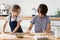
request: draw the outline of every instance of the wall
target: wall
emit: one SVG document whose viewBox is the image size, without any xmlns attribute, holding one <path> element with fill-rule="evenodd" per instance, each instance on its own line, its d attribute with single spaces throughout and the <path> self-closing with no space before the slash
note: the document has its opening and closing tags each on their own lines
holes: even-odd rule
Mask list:
<svg viewBox="0 0 60 40">
<path fill-rule="evenodd" d="M 0 4 L 1 3 L 4 3 L 9 5 L 12 6 L 13 4 L 17 4 L 21 6 L 22 9 L 21 14 L 21 15 L 26 16 L 31 16 L 33 14 L 37 14 L 33 12 L 32 8 L 36 8 L 37 10 L 38 5 L 42 3 L 46 4 L 48 6 L 49 12 L 48 10 L 48 15 L 52 15 L 57 14 L 54 12 L 58 9 L 56 8 L 60 8 L 60 0 L 56 1 L 58 0 L 11 0 L 13 1 L 9 0 L 1 0 Z"/>
</svg>

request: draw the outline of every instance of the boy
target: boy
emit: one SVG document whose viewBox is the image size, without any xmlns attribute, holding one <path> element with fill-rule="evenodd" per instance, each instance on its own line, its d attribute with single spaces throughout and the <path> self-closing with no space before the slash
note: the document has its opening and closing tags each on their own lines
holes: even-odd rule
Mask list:
<svg viewBox="0 0 60 40">
<path fill-rule="evenodd" d="M 46 32 L 46 33 L 50 32 L 51 27 L 50 26 L 50 21 L 46 14 L 47 14 L 48 9 L 46 5 L 44 4 L 40 4 L 37 10 L 38 11 L 38 15 L 34 16 L 30 22 L 30 25 L 27 31 L 26 32 L 26 33 L 30 33 L 31 30 L 33 26 L 34 23 L 35 25 L 35 32 L 38 33 L 42 33 Z"/>
</svg>

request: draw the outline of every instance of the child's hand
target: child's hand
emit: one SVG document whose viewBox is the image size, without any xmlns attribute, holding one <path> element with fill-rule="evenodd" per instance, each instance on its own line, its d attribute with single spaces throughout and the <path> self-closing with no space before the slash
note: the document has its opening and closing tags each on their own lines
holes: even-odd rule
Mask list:
<svg viewBox="0 0 60 40">
<path fill-rule="evenodd" d="M 5 30 L 2 31 L 5 32 Z"/>
<path fill-rule="evenodd" d="M 47 31 L 42 32 L 45 33 L 47 33 Z"/>
<path fill-rule="evenodd" d="M 5 30 L 3 30 L 2 34 L 6 33 L 5 32 Z"/>
<path fill-rule="evenodd" d="M 30 30 L 29 30 L 25 32 L 25 34 L 29 34 L 30 32 Z"/>
<path fill-rule="evenodd" d="M 9 34 L 14 34 L 14 32 L 10 32 Z"/>
<path fill-rule="evenodd" d="M 5 32 L 2 32 L 3 35 Z"/>
</svg>

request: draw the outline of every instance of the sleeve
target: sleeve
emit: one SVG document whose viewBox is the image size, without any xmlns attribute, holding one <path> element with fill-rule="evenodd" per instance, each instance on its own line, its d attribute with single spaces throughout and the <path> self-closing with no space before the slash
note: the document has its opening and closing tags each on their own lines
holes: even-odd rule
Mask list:
<svg viewBox="0 0 60 40">
<path fill-rule="evenodd" d="M 47 18 L 47 24 L 50 23 L 50 20 L 51 19 Z"/>
<path fill-rule="evenodd" d="M 19 16 L 16 18 L 18 19 L 16 20 L 21 22 L 22 20 L 21 16 Z"/>
<path fill-rule="evenodd" d="M 30 22 L 30 23 L 35 24 L 35 15 Z"/>
<path fill-rule="evenodd" d="M 8 21 L 10 21 L 10 16 L 11 15 L 7 16 L 5 20 Z"/>
</svg>

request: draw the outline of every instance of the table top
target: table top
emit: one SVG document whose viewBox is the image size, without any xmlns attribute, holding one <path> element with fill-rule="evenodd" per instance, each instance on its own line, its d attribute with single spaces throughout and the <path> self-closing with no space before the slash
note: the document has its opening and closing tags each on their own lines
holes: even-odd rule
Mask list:
<svg viewBox="0 0 60 40">
<path fill-rule="evenodd" d="M 44 36 L 49 38 L 49 40 L 60 40 L 60 38 L 55 38 L 52 34 L 48 33 L 35 33 L 25 34 L 23 35 L 23 33 L 18 33 L 20 34 L 16 33 L 20 36 L 22 35 L 24 36 L 19 38 L 14 34 L 13 35 L 11 34 L 0 34 L 0 40 L 35 40 L 37 36 L 38 39 L 39 37 L 42 38 L 39 36 Z"/>
</svg>

